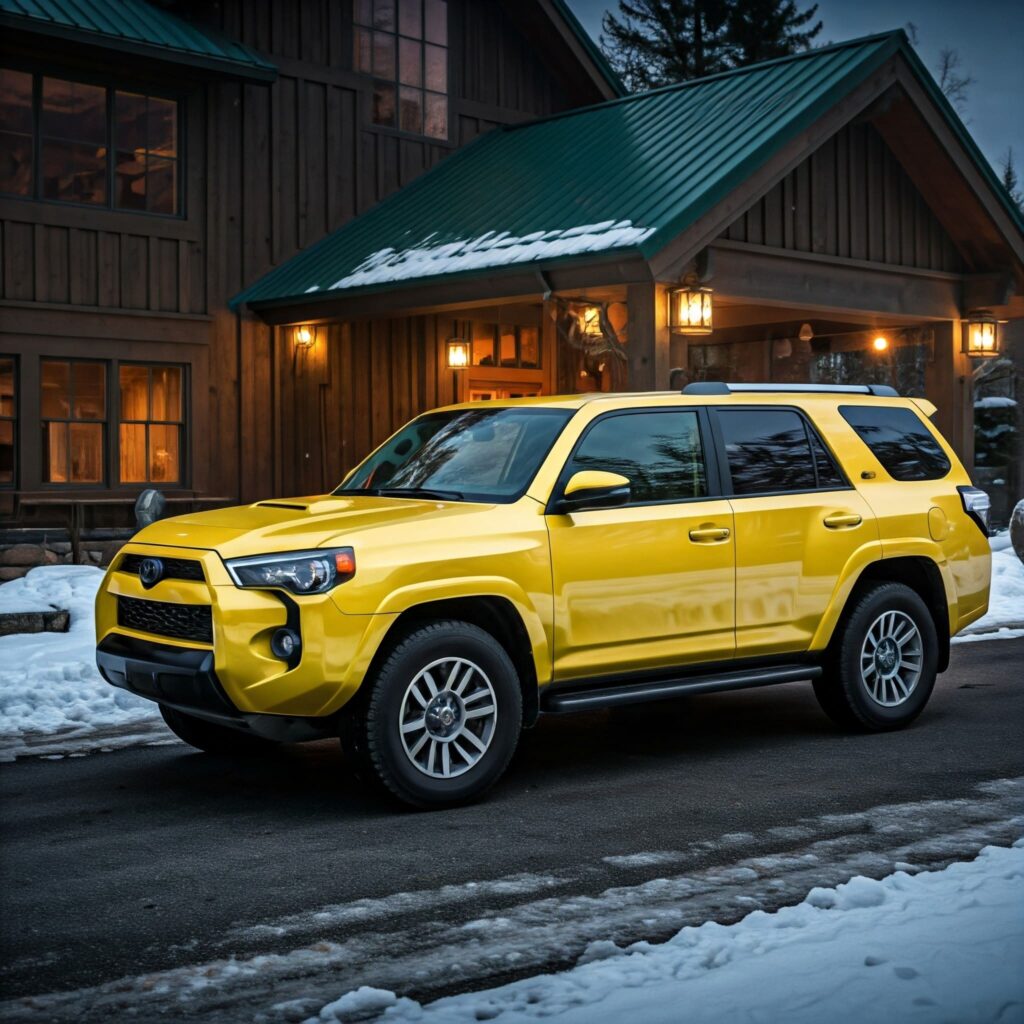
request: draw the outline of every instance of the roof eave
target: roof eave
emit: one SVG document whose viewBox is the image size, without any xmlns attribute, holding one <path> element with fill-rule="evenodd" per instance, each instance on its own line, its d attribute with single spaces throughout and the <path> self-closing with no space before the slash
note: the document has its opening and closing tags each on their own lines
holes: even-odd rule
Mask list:
<svg viewBox="0 0 1024 1024">
<path fill-rule="evenodd" d="M 126 38 L 16 15 L 0 12 L 0 29 L 57 39 L 102 50 L 129 54 L 159 61 L 163 63 L 197 68 L 217 77 L 267 84 L 273 83 L 278 78 L 278 69 L 267 62 L 256 64 L 199 54 L 140 40 Z"/>
</svg>

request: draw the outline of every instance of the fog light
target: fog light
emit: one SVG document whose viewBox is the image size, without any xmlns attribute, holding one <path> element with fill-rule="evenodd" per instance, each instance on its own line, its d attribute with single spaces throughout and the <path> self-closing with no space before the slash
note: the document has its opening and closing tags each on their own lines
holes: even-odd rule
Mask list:
<svg viewBox="0 0 1024 1024">
<path fill-rule="evenodd" d="M 289 660 L 300 651 L 301 639 L 298 633 L 288 628 L 280 628 L 273 634 L 270 645 L 272 653 L 277 657 L 283 660 Z"/>
</svg>

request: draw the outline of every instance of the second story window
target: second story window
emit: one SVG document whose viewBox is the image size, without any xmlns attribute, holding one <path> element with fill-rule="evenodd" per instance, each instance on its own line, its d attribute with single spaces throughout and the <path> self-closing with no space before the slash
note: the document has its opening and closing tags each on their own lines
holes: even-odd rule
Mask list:
<svg viewBox="0 0 1024 1024">
<path fill-rule="evenodd" d="M 9 69 L 0 69 L 0 192 L 23 197 L 169 215 L 181 214 L 179 179 L 179 112 L 176 100 Z"/>
<path fill-rule="evenodd" d="M 16 400 L 16 375 L 14 358 L 0 356 L 0 486 L 13 484 L 16 479 L 16 441 L 15 430 L 17 413 Z"/>
<path fill-rule="evenodd" d="M 355 0 L 354 69 L 374 76 L 372 115 L 373 123 L 432 138 L 448 139 L 448 71 L 447 0 Z"/>
</svg>

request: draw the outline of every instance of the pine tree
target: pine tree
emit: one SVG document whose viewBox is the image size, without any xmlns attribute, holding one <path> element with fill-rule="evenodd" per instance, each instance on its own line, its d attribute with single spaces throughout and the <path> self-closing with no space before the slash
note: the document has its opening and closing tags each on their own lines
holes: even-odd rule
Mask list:
<svg viewBox="0 0 1024 1024">
<path fill-rule="evenodd" d="M 1019 186 L 1019 181 L 1013 157 L 1013 148 L 1009 147 L 1004 158 L 1002 170 L 1002 183 L 1011 199 L 1024 215 L 1024 195 Z"/>
<path fill-rule="evenodd" d="M 689 79 L 807 49 L 823 27 L 820 21 L 810 24 L 817 11 L 817 3 L 801 12 L 795 0 L 618 0 L 618 14 L 606 12 L 602 25 L 601 47 L 629 89 L 635 91 Z"/>
</svg>

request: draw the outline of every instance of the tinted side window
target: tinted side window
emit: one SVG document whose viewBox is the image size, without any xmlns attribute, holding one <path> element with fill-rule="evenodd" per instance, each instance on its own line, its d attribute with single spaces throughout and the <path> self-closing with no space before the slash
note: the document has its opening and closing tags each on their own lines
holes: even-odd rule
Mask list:
<svg viewBox="0 0 1024 1024">
<path fill-rule="evenodd" d="M 737 409 L 717 411 L 724 439 L 734 494 L 743 495 L 785 491 L 813 490 L 817 487 L 813 457 L 803 419 L 795 412 L 790 410 Z"/>
<path fill-rule="evenodd" d="M 847 482 L 832 456 L 814 429 L 808 426 L 808 430 L 817 473 L 817 485 L 819 489 L 831 489 L 844 488 L 848 486 Z"/>
<path fill-rule="evenodd" d="M 611 415 L 598 420 L 585 436 L 568 464 L 566 477 L 581 470 L 598 470 L 618 473 L 630 479 L 632 504 L 689 499 L 707 495 L 707 486 L 697 413 L 690 411 L 665 411 Z"/>
<path fill-rule="evenodd" d="M 914 412 L 906 408 L 892 408 L 868 406 L 840 406 L 840 412 L 869 448 L 893 479 L 903 481 L 940 479 L 950 471 L 950 462 L 929 429 Z"/>
</svg>

